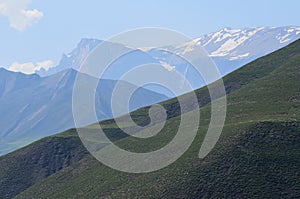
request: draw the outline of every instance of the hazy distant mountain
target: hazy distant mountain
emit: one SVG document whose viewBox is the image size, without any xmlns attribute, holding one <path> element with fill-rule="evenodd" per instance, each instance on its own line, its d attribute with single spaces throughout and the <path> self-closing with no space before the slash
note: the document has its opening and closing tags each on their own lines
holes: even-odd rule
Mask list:
<svg viewBox="0 0 300 199">
<path fill-rule="evenodd" d="M 72 112 L 72 94 L 74 81 L 78 72 L 72 69 L 65 70 L 50 76 L 42 78 L 36 75 L 27 75 L 11 72 L 1 69 L 0 72 L 0 113 L 1 117 L 0 122 L 0 155 L 21 147 L 43 137 L 74 127 Z M 111 108 L 111 100 L 112 92 L 117 81 L 107 80 L 101 80 L 96 92 L 96 106 L 98 121 L 112 117 Z M 167 99 L 165 96 L 140 88 L 133 97 L 131 105 L 131 110 L 158 102 Z M 86 79 L 94 81 L 94 78 L 86 75 Z M 123 82 L 126 85 L 132 87 L 133 85 Z"/>
<path fill-rule="evenodd" d="M 74 69 L 78 69 L 84 60 L 88 55 L 95 47 L 101 43 L 101 41 L 100 40 L 92 39 L 82 39 L 77 46 L 73 51 L 67 54 L 63 54 L 59 64 L 57 66 L 46 71 L 43 69 L 37 72 L 40 76 L 47 76 L 61 71 L 64 70 L 72 68 Z"/>
<path fill-rule="evenodd" d="M 208 53 L 215 62 L 223 75 L 228 73 L 257 58 L 265 55 L 283 47 L 300 38 L 300 27 L 286 26 L 288 27 L 258 27 L 238 29 L 225 28 L 219 31 L 202 36 L 184 44 L 175 47 L 177 52 L 182 55 L 191 51 L 197 45 L 203 46 Z"/>
<path fill-rule="evenodd" d="M 257 58 L 267 54 L 285 46 L 299 38 L 300 38 L 300 27 L 288 26 L 286 27 L 258 27 L 238 29 L 225 28 L 219 31 L 204 35 L 191 41 L 177 46 L 173 46 L 178 54 L 182 55 L 191 51 L 194 49 L 195 45 L 202 45 L 217 65 L 222 75 L 226 74 Z M 84 60 L 88 55 L 97 45 L 101 43 L 101 40 L 91 39 L 82 39 L 76 48 L 70 53 L 63 56 L 58 66 L 47 71 L 39 71 L 38 74 L 44 76 L 58 72 L 69 68 L 78 69 Z M 161 54 L 161 56 L 157 56 L 157 49 L 152 49 L 150 54 L 153 53 L 158 57 L 157 63 L 164 63 L 167 61 L 169 66 L 177 66 L 179 63 L 171 63 L 167 54 Z M 141 53 L 126 59 L 128 66 L 133 59 L 142 59 L 138 56 L 148 56 L 139 51 Z M 126 67 L 120 65 L 119 67 L 126 68 Z"/>
<path fill-rule="evenodd" d="M 71 53 L 63 56 L 58 66 L 48 71 L 39 71 L 38 75 L 45 76 L 41 78 L 37 75 L 25 75 L 21 73 L 15 73 L 9 72 L 4 69 L 0 69 L 0 114 L 6 116 L 1 118 L 0 125 L 0 143 L 1 145 L 0 154 L 17 148 L 36 139 L 70 128 L 74 126 L 71 112 L 71 97 L 74 79 L 78 69 L 88 55 L 101 41 L 94 39 L 83 39 Z M 257 58 L 280 48 L 290 43 L 300 37 L 300 27 L 257 27 L 255 28 L 235 29 L 225 28 L 217 32 L 202 36 L 194 40 L 177 46 L 172 47 L 180 55 L 191 52 L 196 45 L 202 45 L 215 62 L 220 70 L 222 75 L 224 75 Z M 116 70 L 108 71 L 104 78 L 109 79 L 117 79 L 125 72 L 138 65 L 148 63 L 162 63 L 166 70 L 176 70 L 185 75 L 194 88 L 199 88 L 205 84 L 193 70 L 186 70 L 188 64 L 180 59 L 169 59 L 172 54 L 164 53 L 158 49 L 144 50 L 136 50 L 126 56 L 119 59 L 110 66 Z M 150 104 L 166 99 L 164 95 L 159 95 L 154 92 L 144 90 L 147 94 L 139 99 L 140 104 L 136 104 L 135 108 Z M 116 82 L 104 80 L 106 88 L 99 93 L 98 98 L 105 102 L 111 101 L 106 97 L 111 95 L 113 86 Z M 112 116 L 107 102 L 105 106 L 99 107 L 99 120 Z M 161 90 L 150 88 L 158 92 Z"/>
<path fill-rule="evenodd" d="M 0 194 L 0 198 L 300 198 L 300 95 L 300 40 L 284 48 L 264 57 L 257 59 L 225 77 L 224 82 L 227 94 L 227 114 L 224 128 L 215 148 L 203 159 L 199 159 L 199 151 L 210 124 L 211 117 L 209 92 L 205 87 L 196 91 L 200 108 L 200 124 L 197 135 L 188 150 L 175 162 L 163 169 L 145 174 L 130 174 L 112 169 L 96 160 L 84 147 L 75 131 L 71 130 L 42 140 L 27 147 L 0 158 Z M 178 100 L 169 100 L 161 103 L 168 111 L 168 119 L 160 133 L 148 139 L 137 140 L 123 136 L 118 128 L 112 128 L 116 121 L 110 120 L 102 123 L 109 137 L 113 137 L 116 145 L 124 150 L 139 153 L 154 151 L 159 153 L 159 149 L 174 141 L 174 137 L 181 125 L 182 117 Z M 140 124 L 149 121 L 147 109 L 141 109 L 131 113 Z M 185 110 L 195 110 L 196 106 L 191 102 Z M 91 125 L 86 128 L 86 132 L 92 132 L 95 127 Z M 188 94 L 186 100 L 192 101 Z M 188 131 L 188 126 L 182 125 Z M 163 157 L 169 158 L 169 154 Z M 148 158 L 144 162 L 150 162 Z"/>
<path fill-rule="evenodd" d="M 22 73 L 16 73 L 8 71 L 3 68 L 0 68 L 0 98 L 10 92 L 16 90 L 21 89 L 25 87 L 32 86 L 38 83 L 40 79 L 40 77 L 39 76 L 35 74 L 31 75 L 26 75 Z"/>
</svg>

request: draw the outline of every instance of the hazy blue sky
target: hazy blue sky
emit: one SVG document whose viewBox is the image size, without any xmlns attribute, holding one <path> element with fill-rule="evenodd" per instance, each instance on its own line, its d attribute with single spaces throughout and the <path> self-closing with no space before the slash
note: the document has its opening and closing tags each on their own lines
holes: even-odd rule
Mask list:
<svg viewBox="0 0 300 199">
<path fill-rule="evenodd" d="M 33 64 L 47 60 L 51 60 L 54 64 L 57 64 L 63 53 L 67 53 L 77 45 L 81 38 L 92 38 L 105 39 L 110 36 L 129 29 L 147 26 L 162 27 L 173 29 L 181 32 L 191 37 L 196 37 L 206 33 L 216 31 L 224 27 L 240 28 L 252 26 L 275 26 L 300 25 L 300 1 L 296 0 L 243 0 L 225 0 L 213 1 L 189 0 L 181 1 L 154 0 L 148 1 L 144 0 L 112 0 L 106 1 L 94 0 L 0 0 L 0 27 L 1 35 L 0 58 L 0 66 L 9 66 L 15 62 L 24 63 L 28 63 L 33 62 Z"/>
</svg>

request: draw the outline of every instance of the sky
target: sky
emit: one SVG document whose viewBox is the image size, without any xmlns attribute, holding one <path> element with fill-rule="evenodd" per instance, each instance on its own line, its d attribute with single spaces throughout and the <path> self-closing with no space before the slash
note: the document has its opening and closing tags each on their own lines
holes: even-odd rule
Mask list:
<svg viewBox="0 0 300 199">
<path fill-rule="evenodd" d="M 73 49 L 82 38 L 86 38 L 107 39 L 111 36 L 132 29 L 146 27 L 157 27 L 173 29 L 193 38 L 212 32 L 220 30 L 224 27 L 239 28 L 259 26 L 300 26 L 300 1 L 296 0 L 243 0 L 207 0 L 172 0 L 128 0 L 124 1 L 111 0 L 107 1 L 99 0 L 6 0 L 0 0 L 0 66 L 15 68 L 24 68 L 28 70 L 37 69 L 42 67 L 47 68 L 57 65 L 63 53 L 68 53 Z"/>
</svg>

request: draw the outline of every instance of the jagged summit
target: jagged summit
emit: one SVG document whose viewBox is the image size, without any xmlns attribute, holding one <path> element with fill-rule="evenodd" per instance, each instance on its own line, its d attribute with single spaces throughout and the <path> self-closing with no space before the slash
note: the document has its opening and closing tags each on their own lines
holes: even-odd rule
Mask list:
<svg viewBox="0 0 300 199">
<path fill-rule="evenodd" d="M 285 26 L 283 27 L 252 27 L 237 29 L 229 27 L 225 27 L 218 31 L 201 36 L 189 42 L 171 47 L 173 48 L 177 48 L 179 53 L 185 54 L 184 53 L 192 51 L 195 45 L 202 45 L 216 63 L 220 71 L 224 75 L 259 57 L 267 54 L 285 46 L 294 41 L 300 38 L 300 27 L 294 26 Z M 37 73 L 42 76 L 47 76 L 66 69 L 71 68 L 77 70 L 88 55 L 97 45 L 101 43 L 101 40 L 84 38 L 80 41 L 75 49 L 69 53 L 63 55 L 61 60 L 57 67 L 52 68 L 48 71 L 38 71 Z M 152 51 L 156 49 L 148 49 Z M 134 59 L 139 59 L 138 57 Z"/>
</svg>

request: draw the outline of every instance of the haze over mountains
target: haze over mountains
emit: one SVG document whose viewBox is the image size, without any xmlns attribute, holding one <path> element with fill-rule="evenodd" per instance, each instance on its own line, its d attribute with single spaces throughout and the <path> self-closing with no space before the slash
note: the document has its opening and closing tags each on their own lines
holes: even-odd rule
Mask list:
<svg viewBox="0 0 300 199">
<path fill-rule="evenodd" d="M 192 112 L 200 113 L 200 123 L 195 140 L 186 153 L 174 163 L 161 170 L 144 174 L 136 174 L 121 172 L 110 168 L 99 162 L 89 154 L 81 143 L 76 131 L 71 129 L 63 133 L 48 137 L 12 153 L 0 157 L 0 188 L 0 198 L 150 198 L 300 198 L 300 192 L 300 132 L 300 39 L 279 50 L 252 62 L 223 78 L 228 100 L 226 121 L 221 137 L 213 151 L 203 159 L 198 158 L 199 151 L 211 119 L 211 111 L 209 93 L 206 86 L 196 91 L 198 99 L 197 107 L 193 103 L 187 104 L 187 115 Z M 114 120 L 108 120 L 100 123 L 109 138 L 119 147 L 129 151 L 142 152 L 154 151 L 159 149 L 172 141 L 176 133 L 182 117 L 177 99 L 171 99 L 160 104 L 167 109 L 168 117 L 165 126 L 160 133 L 148 139 L 139 140 L 135 138 L 124 136 L 116 125 Z M 148 107 L 129 113 L 138 124 L 144 124 L 148 122 Z M 86 132 L 94 133 L 95 125 L 85 127 Z M 191 95 L 185 95 L 185 99 L 189 101 Z"/>
<path fill-rule="evenodd" d="M 285 46 L 294 41 L 300 38 L 300 27 L 287 26 L 285 27 L 258 27 L 238 29 L 224 28 L 222 30 L 202 36 L 193 40 L 193 43 L 187 43 L 177 47 L 179 48 L 179 52 L 183 54 L 193 49 L 193 45 L 202 45 L 216 63 L 222 75 L 228 74 L 230 72 L 255 59 L 270 53 Z"/>
<path fill-rule="evenodd" d="M 191 42 L 186 43 L 173 47 L 180 56 L 193 50 L 194 45 L 202 45 L 217 65 L 222 75 L 228 74 L 228 73 L 257 58 L 279 49 L 300 38 L 300 27 L 287 26 L 285 27 L 258 27 L 238 29 L 224 28 L 222 30 L 198 37 Z M 38 71 L 37 74 L 45 76 L 70 68 L 78 70 L 84 60 L 97 45 L 101 43 L 101 40 L 93 39 L 82 39 L 75 49 L 71 52 L 63 55 L 61 60 L 57 67 L 52 68 L 48 71 Z M 156 62 L 159 63 L 163 62 L 176 67 L 179 63 L 173 62 L 168 55 L 166 56 L 155 57 L 157 58 Z M 154 49 L 144 52 L 151 55 L 157 53 L 158 49 Z M 138 59 L 142 59 L 138 56 L 148 56 L 141 53 L 131 58 Z M 131 61 L 128 58 L 127 61 Z"/>
<path fill-rule="evenodd" d="M 43 137 L 48 136 L 66 130 L 75 126 L 72 113 L 72 92 L 75 79 L 78 72 L 72 69 L 68 69 L 50 76 L 42 78 L 37 75 L 27 75 L 20 73 L 16 73 L 0 69 L 0 113 L 2 116 L 0 122 L 0 155 L 4 154 L 28 144 Z M 95 93 L 98 121 L 112 117 L 111 102 L 112 92 L 117 81 L 109 80 L 101 80 Z M 141 88 L 133 95 L 130 110 L 132 110 L 167 99 L 167 97 L 142 88 Z M 86 75 L 86 81 L 96 81 L 95 78 Z M 123 86 L 137 87 L 126 82 L 122 82 Z M 89 118 L 87 118 L 88 123 L 97 122 Z"/>
<path fill-rule="evenodd" d="M 50 69 L 49 71 L 39 71 L 37 72 L 41 77 L 35 74 L 29 75 L 25 75 L 21 73 L 14 73 L 0 68 L 0 114 L 6 116 L 1 118 L 0 123 L 0 155 L 9 152 L 40 138 L 74 127 L 71 108 L 73 83 L 78 69 L 89 53 L 102 41 L 94 39 L 82 39 L 76 48 L 70 53 L 63 56 L 58 66 Z M 222 75 L 226 74 L 257 58 L 282 47 L 290 43 L 300 37 L 300 27 L 256 27 L 258 28 L 233 29 L 225 28 L 217 32 L 205 35 L 187 43 L 171 47 L 180 55 L 191 52 L 196 45 L 200 45 L 204 46 L 210 56 L 216 63 Z M 186 67 L 192 67 L 183 60 L 174 58 L 171 54 L 161 52 L 162 49 L 154 49 L 144 50 L 138 49 L 131 53 L 126 58 L 121 58 L 115 62 L 112 66 L 118 69 L 109 74 L 104 78 L 112 80 L 105 80 L 105 87 L 97 96 L 105 102 L 99 106 L 98 112 L 99 120 L 110 118 L 109 99 L 113 86 L 120 75 L 137 65 L 147 63 L 154 63 L 161 64 L 168 71 L 176 70 L 185 75 L 192 85 L 194 89 L 204 86 L 205 82 L 191 69 L 186 74 Z M 143 90 L 145 97 L 138 95 L 138 99 L 132 109 L 155 103 L 167 99 L 165 95 L 157 94 L 160 90 L 151 89 L 153 91 Z"/>
</svg>

